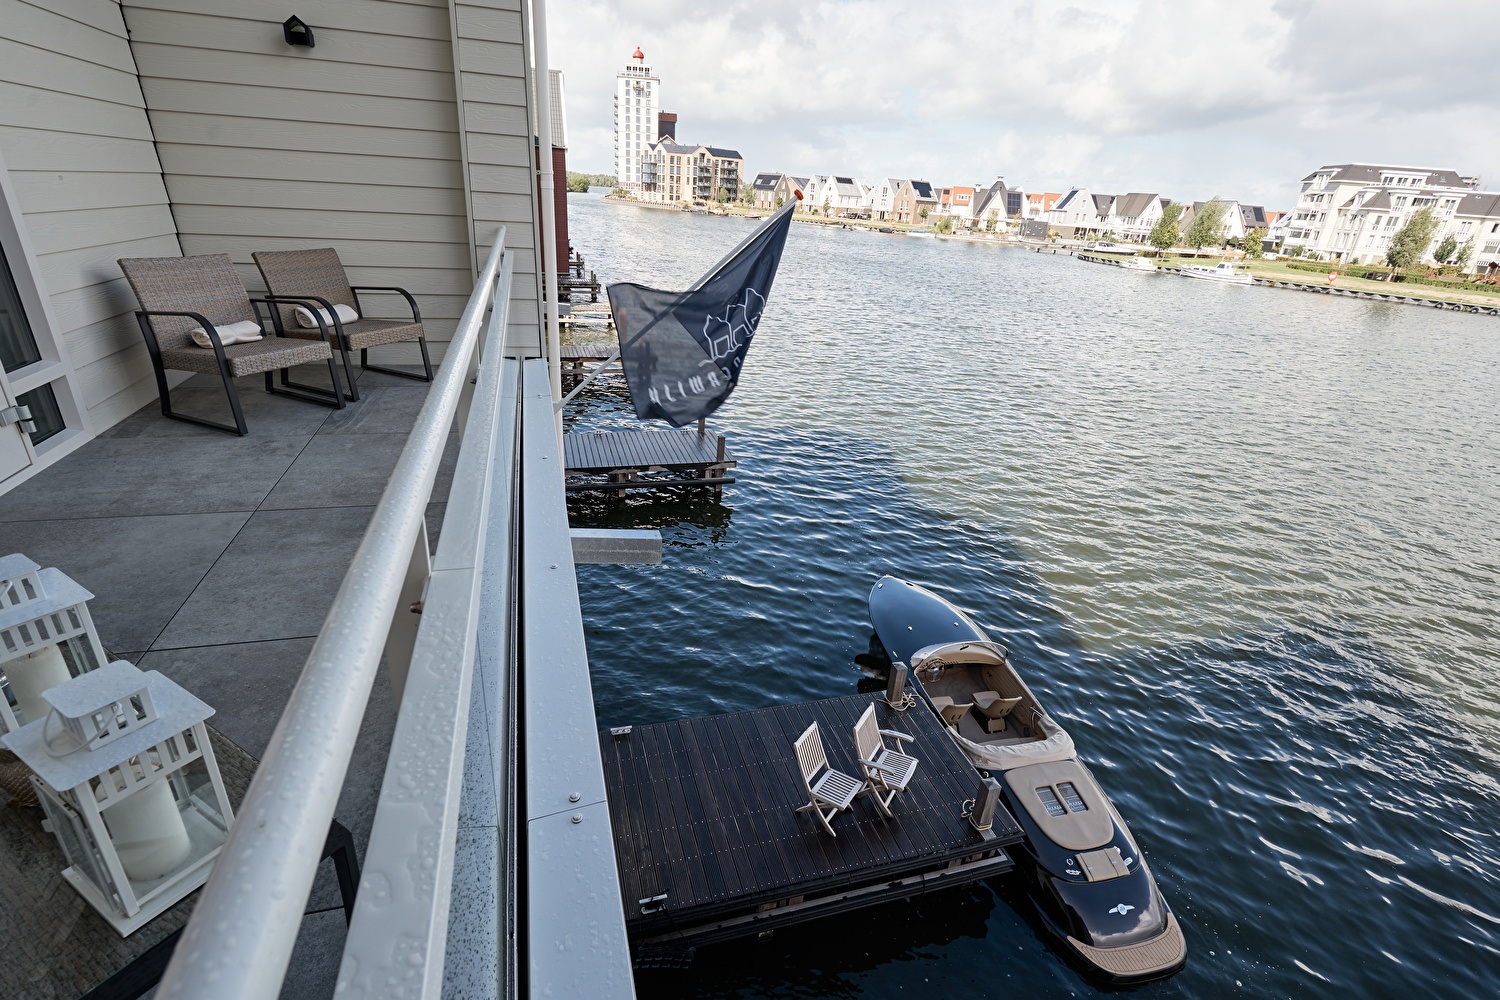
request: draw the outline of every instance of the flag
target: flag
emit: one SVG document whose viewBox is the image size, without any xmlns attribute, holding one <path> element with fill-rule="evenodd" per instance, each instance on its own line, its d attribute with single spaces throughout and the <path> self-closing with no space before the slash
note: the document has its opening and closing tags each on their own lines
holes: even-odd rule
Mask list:
<svg viewBox="0 0 1500 1000">
<path fill-rule="evenodd" d="M 735 389 L 747 351 L 759 325 L 782 254 L 796 200 L 790 200 L 688 292 L 669 292 L 631 283 L 610 284 L 608 294 L 619 339 L 621 362 L 638 419 L 662 419 L 678 427 L 713 413 Z"/>
</svg>

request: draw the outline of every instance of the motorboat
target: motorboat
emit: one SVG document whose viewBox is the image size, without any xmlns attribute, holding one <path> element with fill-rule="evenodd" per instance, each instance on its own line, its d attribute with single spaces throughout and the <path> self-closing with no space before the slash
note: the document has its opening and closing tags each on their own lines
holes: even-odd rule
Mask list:
<svg viewBox="0 0 1500 1000">
<path fill-rule="evenodd" d="M 1137 256 L 1133 256 L 1121 262 L 1121 266 L 1128 269 L 1146 273 L 1157 273 L 1158 269 L 1157 265 L 1149 259 Z"/>
<path fill-rule="evenodd" d="M 1214 268 L 1201 265 L 1186 265 L 1181 268 L 1181 273 L 1185 276 L 1246 285 L 1253 284 L 1253 277 L 1247 272 L 1240 269 L 1235 263 L 1228 261 L 1221 261 Z"/>
<path fill-rule="evenodd" d="M 1186 962 L 1185 938 L 1126 824 L 1077 754 L 1070 735 L 1047 711 L 1012 666 L 1007 651 L 953 604 L 917 585 L 886 574 L 873 586 L 869 600 L 871 622 L 893 665 L 908 668 L 908 682 L 924 704 L 942 720 L 951 739 L 982 774 L 998 779 L 1002 801 L 1027 835 L 1015 861 L 1025 889 L 1041 920 L 1065 950 L 1098 977 L 1120 984 L 1163 978 L 1177 972 Z"/>
</svg>

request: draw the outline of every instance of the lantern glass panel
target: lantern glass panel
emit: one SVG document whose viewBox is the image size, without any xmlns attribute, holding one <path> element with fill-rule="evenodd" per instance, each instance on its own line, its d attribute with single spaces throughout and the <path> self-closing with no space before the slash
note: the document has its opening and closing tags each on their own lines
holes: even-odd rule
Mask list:
<svg viewBox="0 0 1500 1000">
<path fill-rule="evenodd" d="M 212 779 L 204 761 L 200 756 L 162 779 L 167 785 L 187 836 L 188 850 L 170 870 L 156 877 L 138 878 L 129 874 L 130 866 L 126 866 L 131 891 L 143 905 L 157 892 L 170 886 L 180 875 L 196 867 L 199 862 L 222 845 L 227 836 L 227 825 L 222 815 Z M 119 824 L 112 821 L 112 813 L 124 806 L 136 795 L 150 794 L 149 788 L 142 788 L 126 798 L 118 805 L 107 807 L 100 813 L 114 838 Z"/>
<path fill-rule="evenodd" d="M 94 885 L 105 899 L 115 898 L 111 880 L 105 876 L 102 865 L 95 849 L 91 846 L 93 842 L 83 821 L 74 810 L 61 804 L 47 789 L 39 797 L 43 809 L 63 850 L 69 865 L 76 873 Z"/>
<path fill-rule="evenodd" d="M 60 649 L 72 675 L 76 677 L 81 674 L 98 668 L 100 664 L 95 656 L 92 644 L 86 633 L 73 636 L 58 643 Z M 76 613 L 70 608 L 68 614 L 76 620 Z"/>
</svg>

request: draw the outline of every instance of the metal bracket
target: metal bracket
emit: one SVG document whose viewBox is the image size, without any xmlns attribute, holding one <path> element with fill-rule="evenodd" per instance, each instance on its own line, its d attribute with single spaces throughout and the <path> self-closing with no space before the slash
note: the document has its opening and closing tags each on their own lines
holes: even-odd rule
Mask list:
<svg viewBox="0 0 1500 1000">
<path fill-rule="evenodd" d="M 29 406 L 17 405 L 0 409 L 0 427 L 18 424 L 21 431 L 28 434 L 35 433 L 36 427 Z"/>
</svg>

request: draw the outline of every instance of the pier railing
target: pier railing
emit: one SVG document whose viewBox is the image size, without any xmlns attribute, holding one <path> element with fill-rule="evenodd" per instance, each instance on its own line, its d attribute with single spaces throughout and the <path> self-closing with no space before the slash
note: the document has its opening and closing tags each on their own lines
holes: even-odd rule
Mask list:
<svg viewBox="0 0 1500 1000">
<path fill-rule="evenodd" d="M 527 995 L 631 997 L 633 988 L 587 668 L 546 363 L 504 357 L 513 257 L 500 230 L 430 390 L 156 995 L 176 1000 L 274 998 L 280 991 L 379 664 L 386 660 L 397 705 L 396 725 L 339 976 L 337 997 L 511 997 Z M 430 558 L 424 518 L 449 432 L 456 423 L 462 442 L 436 553 Z M 546 671 L 545 683 L 525 685 L 526 667 Z"/>
</svg>

